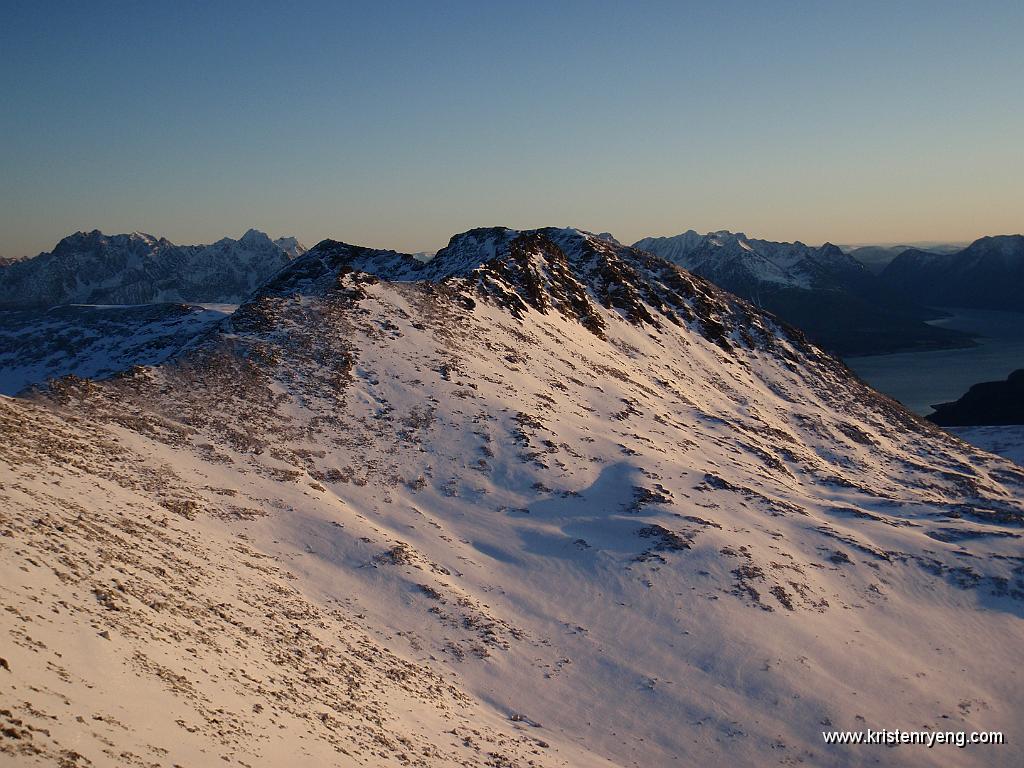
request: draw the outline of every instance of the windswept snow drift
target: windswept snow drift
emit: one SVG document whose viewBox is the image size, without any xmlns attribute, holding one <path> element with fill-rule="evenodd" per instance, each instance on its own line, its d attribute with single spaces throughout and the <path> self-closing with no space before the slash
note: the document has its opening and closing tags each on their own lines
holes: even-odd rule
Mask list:
<svg viewBox="0 0 1024 768">
<path fill-rule="evenodd" d="M 767 315 L 656 257 L 577 230 L 515 231 L 498 228 L 460 234 L 430 261 L 327 241 L 296 259 L 220 325 L 167 362 L 100 382 L 67 378 L 28 399 L 0 399 L 0 574 L 5 608 L 0 749 L 24 761 L 76 765 L 294 764 L 556 766 L 835 764 L 1014 765 L 1022 695 L 1017 662 L 1022 633 L 1021 469 L 947 435 L 862 385 L 846 368 Z M 1004 730 L 1012 743 L 1001 747 L 825 747 L 822 729 Z"/>
</svg>

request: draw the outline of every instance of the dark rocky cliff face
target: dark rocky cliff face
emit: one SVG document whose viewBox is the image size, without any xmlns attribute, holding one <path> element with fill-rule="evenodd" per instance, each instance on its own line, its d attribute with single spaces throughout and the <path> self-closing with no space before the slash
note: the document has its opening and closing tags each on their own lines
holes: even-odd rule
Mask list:
<svg viewBox="0 0 1024 768">
<path fill-rule="evenodd" d="M 956 401 L 937 405 L 933 414 L 929 415 L 928 419 L 942 426 L 1020 425 L 1024 424 L 1024 369 L 1013 371 L 1005 381 L 986 382 L 977 384 Z"/>
</svg>

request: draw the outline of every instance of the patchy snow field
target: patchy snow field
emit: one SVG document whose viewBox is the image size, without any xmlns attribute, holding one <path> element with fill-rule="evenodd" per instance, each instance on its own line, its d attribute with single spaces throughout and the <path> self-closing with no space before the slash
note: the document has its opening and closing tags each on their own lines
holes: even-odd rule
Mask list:
<svg viewBox="0 0 1024 768">
<path fill-rule="evenodd" d="M 101 382 L 67 379 L 27 399 L 0 398 L 0 656 L 0 760 L 19 765 L 327 765 L 510 766 L 1019 765 L 1024 589 L 1021 531 L 1024 471 L 953 438 L 867 388 L 793 330 L 659 259 L 571 229 L 519 233 L 495 228 L 462 234 L 430 262 L 326 241 L 292 263 L 238 310 L 167 361 Z M 825 746 L 823 729 L 1004 730 L 1009 744 L 987 747 Z"/>
</svg>

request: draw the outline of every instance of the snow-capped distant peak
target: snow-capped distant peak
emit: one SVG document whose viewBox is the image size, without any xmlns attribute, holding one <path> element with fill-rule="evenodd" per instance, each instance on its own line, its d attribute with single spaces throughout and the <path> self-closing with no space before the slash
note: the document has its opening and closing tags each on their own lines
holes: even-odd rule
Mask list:
<svg viewBox="0 0 1024 768">
<path fill-rule="evenodd" d="M 268 244 L 272 242 L 267 234 L 259 230 L 250 227 L 239 239 L 239 242 L 248 245 L 262 245 L 266 243 Z"/>
<path fill-rule="evenodd" d="M 309 250 L 293 236 L 287 236 L 281 237 L 273 241 L 276 246 L 293 258 L 297 258 Z"/>
</svg>

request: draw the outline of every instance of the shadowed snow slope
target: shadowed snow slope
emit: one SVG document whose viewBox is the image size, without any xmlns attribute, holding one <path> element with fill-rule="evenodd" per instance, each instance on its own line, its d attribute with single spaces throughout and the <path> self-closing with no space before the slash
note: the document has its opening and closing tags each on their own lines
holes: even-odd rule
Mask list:
<svg viewBox="0 0 1024 768">
<path fill-rule="evenodd" d="M 67 377 L 29 399 L 0 399 L 0 577 L 7 670 L 0 669 L 2 749 L 26 762 L 77 764 L 622 766 L 811 764 L 1014 765 L 1020 746 L 952 748 L 825 747 L 822 729 L 1004 730 L 1013 741 L 1023 700 L 1017 663 L 1022 633 L 1021 469 L 939 431 L 871 390 L 795 331 L 657 257 L 576 230 L 515 231 L 497 228 L 460 234 L 430 261 L 326 241 L 291 263 L 237 311 L 167 362 L 99 382 Z"/>
<path fill-rule="evenodd" d="M 231 311 L 233 306 L 215 305 L 208 307 L 166 303 L 120 306 L 67 305 L 43 310 L 0 310 L 0 393 L 12 395 L 31 385 L 44 383 L 50 379 L 72 374 L 82 377 L 106 378 L 136 365 L 154 365 L 166 360 Z"/>
</svg>

